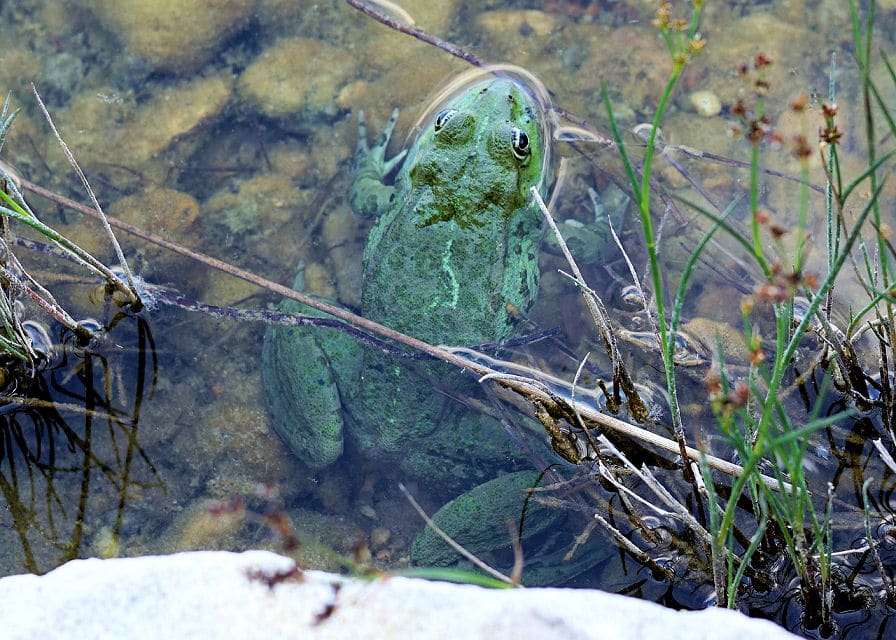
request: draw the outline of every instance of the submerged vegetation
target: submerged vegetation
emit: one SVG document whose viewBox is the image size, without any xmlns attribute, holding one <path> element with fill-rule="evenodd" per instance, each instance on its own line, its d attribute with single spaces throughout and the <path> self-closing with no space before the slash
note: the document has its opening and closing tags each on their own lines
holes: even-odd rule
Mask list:
<svg viewBox="0 0 896 640">
<path fill-rule="evenodd" d="M 20 178 L 0 162 L 0 338 L 0 487 L 12 531 L 20 546 L 24 569 L 38 573 L 85 554 L 85 529 L 96 506 L 89 489 L 100 483 L 119 496 L 114 523 L 95 540 L 93 553 L 116 556 L 129 494 L 138 487 L 159 486 L 154 468 L 137 441 L 139 407 L 146 389 L 152 382 L 152 339 L 146 321 L 135 316 L 144 304 L 113 234 L 106 228 L 121 260 L 119 268 L 110 268 L 62 234 L 40 221 L 23 196 Z M 103 322 L 90 318 L 77 320 L 23 264 L 16 253 L 25 251 L 75 264 L 101 285 L 98 295 L 105 302 L 106 317 Z M 136 336 L 125 354 L 110 353 L 107 335 L 126 315 L 135 321 Z M 0 112 L 0 149 L 13 125 L 17 112 L 10 112 L 8 95 Z M 84 179 L 101 219 L 103 213 Z M 24 233 L 26 228 L 36 232 L 37 240 Z M 68 154 L 73 166 L 83 178 L 76 161 Z M 135 381 L 132 389 L 123 379 Z"/>
</svg>

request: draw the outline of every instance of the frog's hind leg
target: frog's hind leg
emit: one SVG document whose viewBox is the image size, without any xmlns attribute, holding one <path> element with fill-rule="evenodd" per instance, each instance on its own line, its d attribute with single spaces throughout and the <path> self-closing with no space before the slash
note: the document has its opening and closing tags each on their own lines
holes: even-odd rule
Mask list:
<svg viewBox="0 0 896 640">
<path fill-rule="evenodd" d="M 603 562 L 618 551 L 598 533 L 582 548 L 576 550 L 575 535 L 582 530 L 577 515 L 558 506 L 544 504 L 527 498 L 531 489 L 545 483 L 538 471 L 527 470 L 509 473 L 482 484 L 458 496 L 440 508 L 431 518 L 439 529 L 474 555 L 499 554 L 489 558 L 508 573 L 511 566 L 501 567 L 501 558 L 510 562 L 511 536 L 519 535 L 519 541 L 525 560 L 522 576 L 523 584 L 535 586 L 551 584 L 561 584 Z M 413 541 L 410 554 L 412 565 L 432 567 L 452 567 L 464 562 L 458 552 L 430 528 L 425 528 Z M 508 531 L 508 522 L 515 525 L 512 532 Z"/>
<path fill-rule="evenodd" d="M 339 380 L 350 377 L 360 359 L 359 348 L 353 340 L 336 329 L 320 327 L 271 327 L 265 335 L 262 363 L 263 384 L 273 418 L 273 427 L 294 453 L 313 469 L 322 468 L 336 461 L 342 455 L 344 427 Z M 283 312 L 319 316 L 324 315 L 298 302 L 287 300 L 280 304 Z"/>
</svg>

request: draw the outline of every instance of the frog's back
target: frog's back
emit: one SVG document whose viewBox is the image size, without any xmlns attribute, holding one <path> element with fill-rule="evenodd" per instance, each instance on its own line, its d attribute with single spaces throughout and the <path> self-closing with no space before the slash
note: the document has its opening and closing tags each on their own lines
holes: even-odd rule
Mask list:
<svg viewBox="0 0 896 640">
<path fill-rule="evenodd" d="M 538 213 L 529 205 L 517 211 L 506 221 L 496 214 L 491 223 L 481 227 L 461 228 L 453 221 L 438 222 L 419 229 L 408 216 L 398 215 L 380 231 L 382 237 L 374 252 L 365 254 L 363 307 L 366 316 L 433 344 L 473 345 L 497 341 L 509 337 L 513 331 L 514 317 L 511 310 L 528 308 L 538 292 L 538 246 L 541 222 Z"/>
<path fill-rule="evenodd" d="M 448 103 L 422 131 L 399 173 L 391 206 L 372 229 L 365 251 L 363 305 L 366 316 L 432 343 L 475 344 L 506 339 L 513 329 L 510 308 L 526 310 L 537 294 L 538 246 L 541 236 L 542 218 L 531 201 L 530 187 L 544 186 L 548 147 L 543 127 L 545 118 L 526 87 L 511 79 L 493 78 L 469 86 L 458 98 Z"/>
</svg>

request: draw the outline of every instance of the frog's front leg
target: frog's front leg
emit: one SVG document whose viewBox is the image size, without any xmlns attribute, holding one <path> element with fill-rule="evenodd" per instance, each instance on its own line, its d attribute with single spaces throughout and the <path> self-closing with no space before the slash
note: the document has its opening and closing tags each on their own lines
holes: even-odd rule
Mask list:
<svg viewBox="0 0 896 640">
<path fill-rule="evenodd" d="M 607 251 L 612 249 L 614 245 L 611 228 L 619 235 L 624 225 L 626 213 L 630 199 L 621 189 L 611 184 L 601 195 L 592 189 L 588 190 L 594 213 L 593 221 L 585 223 L 575 220 L 558 221 L 558 228 L 573 257 L 585 264 L 594 264 L 606 257 Z M 553 253 L 560 253 L 556 239 L 550 233 L 546 240 L 547 249 Z"/>
<path fill-rule="evenodd" d="M 384 184 L 385 177 L 403 161 L 407 150 L 402 151 L 387 161 L 385 157 L 387 147 L 397 121 L 399 110 L 394 109 L 377 142 L 372 148 L 368 146 L 364 112 L 360 110 L 358 118 L 358 140 L 354 160 L 353 178 L 350 189 L 351 208 L 358 214 L 367 217 L 376 217 L 388 210 L 394 197 L 395 190 L 393 186 Z"/>
</svg>

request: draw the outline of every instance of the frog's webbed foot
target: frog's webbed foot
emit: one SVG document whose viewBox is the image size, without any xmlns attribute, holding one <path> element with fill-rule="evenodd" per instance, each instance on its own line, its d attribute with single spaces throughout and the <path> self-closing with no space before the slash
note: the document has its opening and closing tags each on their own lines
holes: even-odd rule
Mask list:
<svg viewBox="0 0 896 640">
<path fill-rule="evenodd" d="M 377 141 L 372 147 L 368 146 L 366 121 L 363 110 L 358 113 L 358 141 L 355 153 L 353 179 L 350 192 L 352 209 L 360 215 L 375 216 L 384 213 L 391 203 L 394 187 L 383 183 L 385 178 L 404 160 L 407 150 L 403 150 L 391 158 L 386 160 L 386 150 L 397 121 L 399 110 L 395 108 Z"/>
<path fill-rule="evenodd" d="M 366 119 L 363 110 L 359 111 L 358 120 L 358 143 L 356 148 L 355 163 L 356 171 L 366 166 L 378 168 L 378 173 L 381 179 L 389 174 L 405 157 L 407 150 L 403 150 L 388 160 L 385 159 L 386 150 L 397 122 L 400 109 L 396 108 L 392 111 L 389 119 L 374 147 L 369 147 L 367 142 Z"/>
<path fill-rule="evenodd" d="M 615 243 L 612 236 L 611 227 L 619 235 L 622 229 L 629 200 L 624 192 L 614 185 L 610 185 L 602 195 L 589 187 L 588 193 L 594 213 L 593 221 L 586 223 L 572 219 L 558 222 L 558 228 L 572 254 L 577 260 L 586 264 L 595 263 L 606 257 L 607 252 L 612 250 Z M 546 241 L 547 249 L 553 253 L 560 253 L 556 239 L 550 234 Z"/>
</svg>

